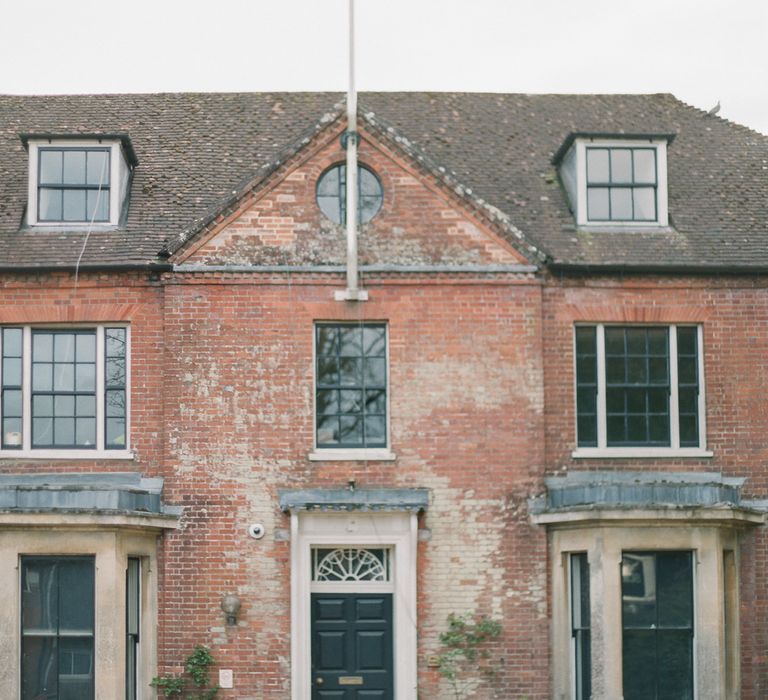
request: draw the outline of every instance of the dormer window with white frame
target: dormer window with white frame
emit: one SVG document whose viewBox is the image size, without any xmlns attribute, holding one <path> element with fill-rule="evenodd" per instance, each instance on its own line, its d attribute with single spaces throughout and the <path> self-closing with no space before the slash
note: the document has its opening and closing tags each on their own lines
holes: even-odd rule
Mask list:
<svg viewBox="0 0 768 700">
<path fill-rule="evenodd" d="M 669 226 L 667 188 L 667 145 L 672 137 L 668 135 L 611 137 L 579 134 L 569 136 L 552 161 L 559 167 L 560 175 L 578 226 L 597 229 L 640 229 Z"/>
<path fill-rule="evenodd" d="M 137 161 L 127 136 L 69 137 L 45 137 L 26 135 L 22 137 L 29 150 L 29 175 L 27 221 L 29 226 L 79 228 L 90 226 L 119 226 L 132 170 Z"/>
</svg>

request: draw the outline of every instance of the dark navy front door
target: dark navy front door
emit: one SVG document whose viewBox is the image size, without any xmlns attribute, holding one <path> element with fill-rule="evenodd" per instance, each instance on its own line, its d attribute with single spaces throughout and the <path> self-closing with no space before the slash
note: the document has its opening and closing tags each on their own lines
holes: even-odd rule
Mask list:
<svg viewBox="0 0 768 700">
<path fill-rule="evenodd" d="M 393 655 L 392 594 L 336 594 L 316 593 L 311 595 L 312 621 L 312 700 L 393 700 Z"/>
</svg>

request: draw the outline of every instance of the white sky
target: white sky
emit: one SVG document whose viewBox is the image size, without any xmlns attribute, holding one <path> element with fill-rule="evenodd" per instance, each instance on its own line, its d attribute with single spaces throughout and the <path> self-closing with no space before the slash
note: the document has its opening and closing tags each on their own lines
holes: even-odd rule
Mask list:
<svg viewBox="0 0 768 700">
<path fill-rule="evenodd" d="M 721 115 L 768 134 L 768 0 L 357 0 L 357 71 L 360 90 L 437 90 L 513 92 L 669 92 L 698 107 L 708 109 L 721 100 Z M 0 93 L 76 93 L 101 92 L 346 90 L 346 0 L 0 0 Z"/>
</svg>

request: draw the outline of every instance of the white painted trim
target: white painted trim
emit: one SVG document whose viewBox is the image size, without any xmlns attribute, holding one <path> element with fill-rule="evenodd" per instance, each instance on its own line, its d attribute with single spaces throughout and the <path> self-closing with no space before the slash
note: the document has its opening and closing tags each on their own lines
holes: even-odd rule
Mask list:
<svg viewBox="0 0 768 700">
<path fill-rule="evenodd" d="M 667 146 L 666 139 L 621 139 L 581 137 L 575 140 L 577 183 L 577 225 L 592 227 L 596 230 L 613 229 L 617 232 L 667 228 L 669 224 L 668 207 Z M 657 219 L 653 221 L 590 221 L 587 217 L 587 179 L 586 146 L 612 148 L 656 148 L 657 184 Z"/>
<path fill-rule="evenodd" d="M 386 448 L 363 448 L 359 449 L 351 448 L 349 449 L 317 448 L 307 456 L 310 461 L 350 461 L 354 460 L 367 461 L 395 461 L 398 456 Z"/>
<path fill-rule="evenodd" d="M 624 457 L 631 458 L 643 457 L 648 458 L 671 457 L 706 458 L 713 458 L 713 451 L 701 448 L 646 447 L 580 447 L 572 451 L 571 456 L 575 458 L 620 458 Z"/>
<path fill-rule="evenodd" d="M 334 513 L 292 512 L 291 517 L 291 700 L 311 700 L 311 620 L 310 595 L 313 590 L 346 590 L 393 592 L 394 658 L 395 700 L 416 700 L 417 694 L 416 562 L 417 548 L 417 516 L 413 513 L 372 513 L 368 512 Z M 391 548 L 392 581 L 387 584 L 360 582 L 351 586 L 340 584 L 312 584 L 311 579 L 311 548 L 318 545 L 327 546 L 371 546 Z"/>
<path fill-rule="evenodd" d="M 27 222 L 29 226 L 71 230 L 78 229 L 85 229 L 90 225 L 89 221 L 62 222 L 56 221 L 38 221 L 38 154 L 41 147 L 99 148 L 110 148 L 110 187 L 109 192 L 110 200 L 109 205 L 110 221 L 95 223 L 93 228 L 113 227 L 118 225 L 122 207 L 121 194 L 124 190 L 124 184 L 121 180 L 121 172 L 120 163 L 124 158 L 120 140 L 112 139 L 100 139 L 95 137 L 86 139 L 33 139 L 28 142 L 28 150 L 29 164 Z M 126 167 L 126 173 L 131 172 Z"/>
</svg>

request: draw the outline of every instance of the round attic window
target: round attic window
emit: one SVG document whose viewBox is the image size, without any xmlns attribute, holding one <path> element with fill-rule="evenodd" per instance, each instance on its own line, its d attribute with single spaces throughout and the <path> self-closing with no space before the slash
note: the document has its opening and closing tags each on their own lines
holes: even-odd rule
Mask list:
<svg viewBox="0 0 768 700">
<path fill-rule="evenodd" d="M 318 180 L 316 193 L 318 205 L 325 216 L 337 224 L 346 224 L 346 165 L 342 163 L 332 166 L 323 173 Z M 365 223 L 371 220 L 380 210 L 383 202 L 383 189 L 380 181 L 373 171 L 364 166 L 358 165 L 358 217 L 359 223 Z"/>
</svg>

